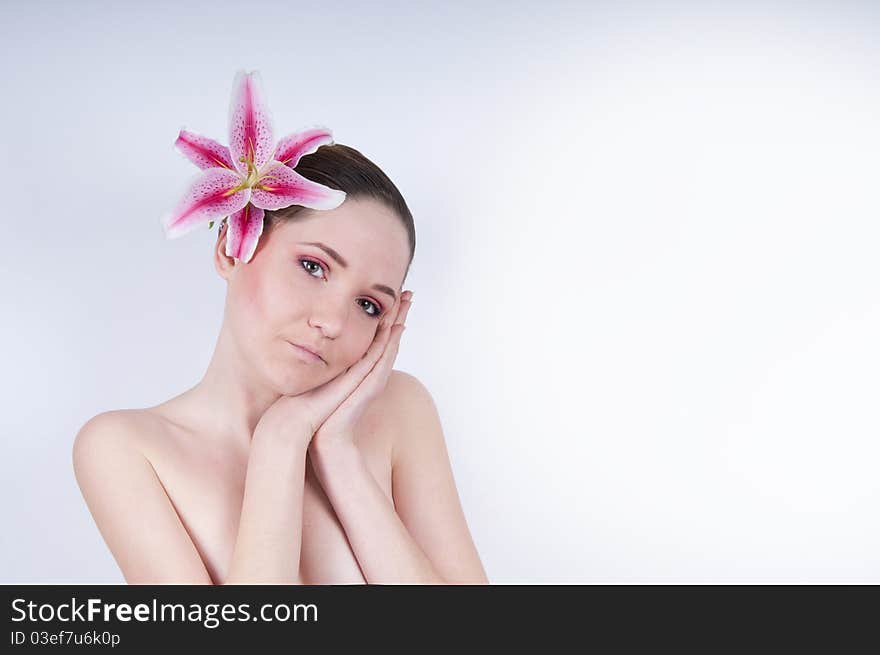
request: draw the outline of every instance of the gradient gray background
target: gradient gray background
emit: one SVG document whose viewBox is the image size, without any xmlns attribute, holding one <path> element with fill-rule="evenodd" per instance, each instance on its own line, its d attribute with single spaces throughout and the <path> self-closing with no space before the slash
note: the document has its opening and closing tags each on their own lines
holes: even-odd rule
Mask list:
<svg viewBox="0 0 880 655">
<path fill-rule="evenodd" d="M 153 405 L 194 385 L 205 371 L 220 325 L 226 287 L 211 265 L 212 231 L 166 242 L 158 221 L 198 170 L 172 148 L 181 126 L 225 143 L 231 82 L 237 69 L 260 70 L 279 136 L 315 123 L 330 126 L 337 141 L 356 147 L 382 167 L 402 190 L 416 218 L 418 246 L 408 286 L 417 294 L 396 366 L 421 378 L 438 404 L 465 513 L 492 583 L 880 582 L 878 447 L 880 174 L 880 8 L 872 2 L 359 3 L 231 2 L 5 2 L 1 10 L 0 176 L 4 181 L 2 281 L 2 536 L 0 582 L 123 582 L 72 476 L 71 443 L 81 424 L 102 410 Z"/>
</svg>

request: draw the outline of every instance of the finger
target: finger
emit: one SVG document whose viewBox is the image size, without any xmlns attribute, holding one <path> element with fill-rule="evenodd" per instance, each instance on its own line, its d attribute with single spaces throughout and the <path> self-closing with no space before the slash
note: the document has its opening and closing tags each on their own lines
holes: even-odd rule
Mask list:
<svg viewBox="0 0 880 655">
<path fill-rule="evenodd" d="M 385 350 L 389 337 L 387 330 L 383 335 L 377 335 L 363 357 L 352 365 L 343 373 L 310 392 L 314 404 L 323 414 L 322 419 L 326 418 L 331 413 L 354 391 L 369 374 Z"/>
<path fill-rule="evenodd" d="M 395 324 L 386 328 L 380 326 L 373 343 L 364 358 L 350 368 L 343 377 L 348 378 L 344 383 L 340 383 L 337 388 L 333 389 L 334 394 L 345 394 L 344 398 L 329 409 L 328 415 L 333 412 L 342 410 L 357 396 L 362 399 L 371 398 L 385 387 L 399 349 L 401 336 L 404 330 L 403 324 Z M 374 358 L 376 351 L 380 355 Z"/>
<path fill-rule="evenodd" d="M 362 358 L 350 367 L 349 373 L 357 378 L 358 383 L 366 376 L 380 358 L 385 349 L 389 339 L 389 330 L 384 330 L 378 333 Z"/>
<path fill-rule="evenodd" d="M 391 309 L 382 318 L 376 335 L 377 339 L 384 338 L 389 334 L 390 328 L 394 325 L 399 314 L 399 310 L 403 300 L 402 296 L 397 299 Z"/>
<path fill-rule="evenodd" d="M 392 364 L 396 357 L 399 340 L 395 337 L 393 332 L 389 341 L 381 356 L 358 386 L 356 392 L 362 394 L 367 398 L 372 398 L 386 386 Z"/>
<path fill-rule="evenodd" d="M 367 401 L 384 388 L 399 346 L 399 335 L 403 330 L 402 326 L 392 326 L 393 329 L 385 330 L 382 336 L 376 338 L 365 356 L 343 374 L 325 385 L 327 389 L 321 388 L 320 395 L 321 411 L 326 412 L 322 417 L 322 422 L 334 412 L 343 411 L 354 402 Z M 357 395 L 358 401 L 353 400 Z"/>
<path fill-rule="evenodd" d="M 399 315 L 401 307 L 405 304 L 405 300 L 407 296 L 407 292 L 403 292 L 396 300 L 393 307 L 388 313 L 389 323 L 391 326 L 395 323 Z"/>
<path fill-rule="evenodd" d="M 399 299 L 395 299 L 394 303 L 382 317 L 380 320 L 378 329 L 376 333 L 384 331 L 396 315 L 398 310 Z"/>
<path fill-rule="evenodd" d="M 407 299 L 403 301 L 401 309 L 395 322 L 395 324 L 399 324 L 401 325 L 405 324 L 407 316 L 412 305 L 412 299 Z"/>
<path fill-rule="evenodd" d="M 392 334 L 392 330 L 399 324 L 388 317 L 388 315 L 399 316 L 401 307 L 404 308 L 403 316 L 404 320 L 411 304 L 412 291 L 406 291 L 398 297 L 394 307 L 383 318 L 370 346 L 362 359 L 353 365 L 345 375 L 354 378 L 355 382 L 349 381 L 355 389 L 369 373 L 383 356 L 393 339 L 399 340 L 401 334 L 397 333 Z"/>
<path fill-rule="evenodd" d="M 412 291 L 404 291 L 397 300 L 392 310 L 388 312 L 389 324 L 392 325 L 399 323 L 401 317 L 410 303 L 411 295 Z"/>
<path fill-rule="evenodd" d="M 379 369 L 379 377 L 386 381 L 390 374 L 399 351 L 400 344 L 402 335 L 405 329 L 404 324 L 398 324 L 393 327 L 392 335 L 390 341 L 378 363 L 375 365 L 374 370 Z"/>
<path fill-rule="evenodd" d="M 377 369 L 387 357 L 386 356 L 393 343 L 392 362 L 396 354 L 397 348 L 399 345 L 400 334 L 402 334 L 402 322 L 393 322 L 389 319 L 384 319 L 378 330 L 372 347 L 381 348 L 379 355 L 368 373 L 368 375 Z M 404 292 L 398 300 L 399 305 L 403 307 L 403 312 L 402 317 L 404 320 L 409 308 L 410 302 L 411 292 Z M 397 319 L 401 318 L 401 314 L 397 313 Z M 389 314 L 394 314 L 395 312 L 389 310 Z"/>
<path fill-rule="evenodd" d="M 369 368 L 362 372 L 365 377 L 376 363 L 383 355 L 388 345 L 393 340 L 392 329 L 401 322 L 391 319 L 390 316 L 394 316 L 396 320 L 401 316 L 400 311 L 403 307 L 403 312 L 402 317 L 404 320 L 411 304 L 412 291 L 406 291 L 399 296 L 394 306 L 381 321 L 370 347 L 362 360 L 354 366 L 360 366 L 365 360 L 369 362 Z"/>
</svg>

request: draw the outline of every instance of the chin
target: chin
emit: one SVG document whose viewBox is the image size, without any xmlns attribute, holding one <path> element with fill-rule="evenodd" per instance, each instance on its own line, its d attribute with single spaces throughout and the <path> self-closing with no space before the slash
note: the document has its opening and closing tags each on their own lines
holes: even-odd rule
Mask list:
<svg viewBox="0 0 880 655">
<path fill-rule="evenodd" d="M 308 391 L 318 386 L 315 380 L 305 379 L 301 376 L 289 376 L 285 379 L 281 379 L 275 386 L 276 390 L 280 395 L 291 396 L 299 395 Z"/>
<path fill-rule="evenodd" d="M 301 394 L 311 390 L 319 386 L 325 382 L 325 378 L 300 370 L 290 370 L 289 368 L 280 372 L 276 371 L 274 387 L 279 394 L 283 395 L 292 396 Z"/>
</svg>

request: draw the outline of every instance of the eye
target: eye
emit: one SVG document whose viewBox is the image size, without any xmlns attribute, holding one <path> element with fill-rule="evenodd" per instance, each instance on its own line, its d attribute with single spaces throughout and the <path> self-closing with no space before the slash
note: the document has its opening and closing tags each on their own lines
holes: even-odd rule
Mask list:
<svg viewBox="0 0 880 655">
<path fill-rule="evenodd" d="M 318 270 L 322 271 L 324 270 L 322 265 L 312 260 L 306 259 L 299 259 L 300 263 L 302 264 L 304 269 L 311 275 L 316 278 L 312 273 L 314 269 L 310 268 L 310 266 L 315 266 Z"/>
<path fill-rule="evenodd" d="M 372 311 L 365 310 L 368 315 L 372 317 L 377 318 L 381 315 L 382 309 L 379 305 L 367 299 L 362 299 L 368 306 L 372 307 Z"/>
<path fill-rule="evenodd" d="M 323 265 L 315 261 L 308 259 L 300 259 L 299 261 L 306 272 L 311 276 L 319 279 L 323 279 L 323 275 L 319 276 L 313 273 L 325 271 Z M 382 306 L 368 299 L 359 299 L 359 304 L 362 300 L 365 305 L 361 305 L 368 316 L 378 319 L 382 313 Z"/>
</svg>

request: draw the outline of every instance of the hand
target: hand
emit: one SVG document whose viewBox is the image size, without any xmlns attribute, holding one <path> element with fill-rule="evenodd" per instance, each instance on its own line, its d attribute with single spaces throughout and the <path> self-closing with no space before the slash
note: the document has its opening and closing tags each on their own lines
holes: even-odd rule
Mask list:
<svg viewBox="0 0 880 655">
<path fill-rule="evenodd" d="M 352 390 L 346 385 L 340 388 L 339 393 L 344 389 L 346 394 L 320 425 L 309 446 L 310 450 L 332 442 L 351 442 L 354 434 L 355 427 L 368 406 L 384 390 L 393 367 L 399 348 L 401 336 L 405 327 L 405 320 L 412 303 L 412 291 L 402 293 L 397 303 L 388 313 L 377 331 L 374 341 L 363 360 L 350 369 L 351 371 L 367 360 L 374 362 L 363 375 L 358 371 L 359 380 Z"/>
<path fill-rule="evenodd" d="M 322 385 L 307 392 L 293 396 L 283 396 L 267 409 L 259 421 L 258 428 L 265 426 L 272 432 L 294 433 L 313 442 L 320 432 L 324 441 L 328 435 L 340 436 L 352 434 L 354 426 L 371 400 L 383 390 L 389 376 L 398 349 L 406 315 L 411 304 L 412 292 L 407 290 L 399 297 L 397 302 L 381 320 L 373 341 L 364 356 L 345 371 Z"/>
</svg>

